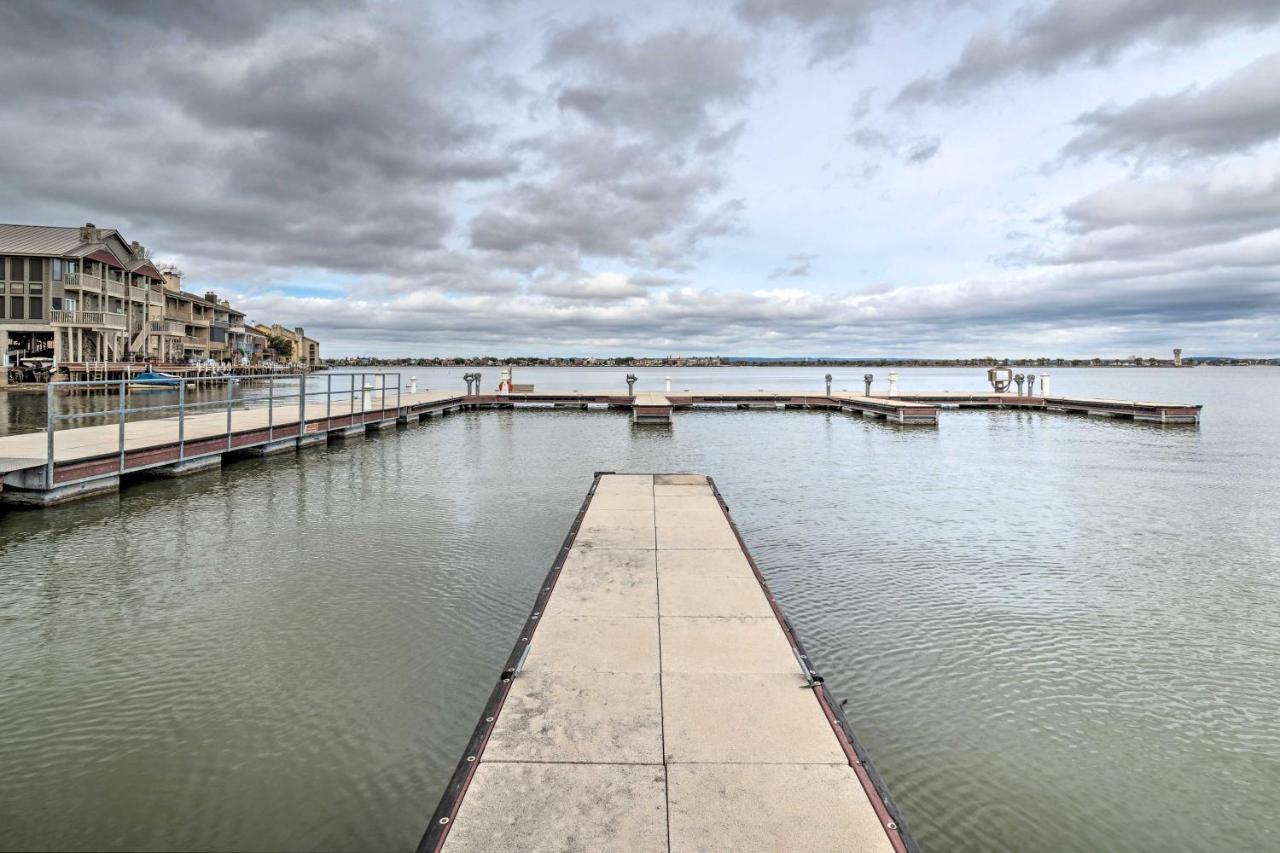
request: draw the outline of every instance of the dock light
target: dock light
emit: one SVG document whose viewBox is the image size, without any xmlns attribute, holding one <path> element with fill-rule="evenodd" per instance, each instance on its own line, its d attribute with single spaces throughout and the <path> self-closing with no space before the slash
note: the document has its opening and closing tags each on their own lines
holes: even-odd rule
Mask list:
<svg viewBox="0 0 1280 853">
<path fill-rule="evenodd" d="M 667 376 L 665 379 L 665 392 L 670 393 L 672 389 L 671 386 L 671 376 Z"/>
<path fill-rule="evenodd" d="M 412 394 L 416 394 L 417 390 L 417 383 L 416 376 L 410 376 L 408 383 L 408 393 Z"/>
<path fill-rule="evenodd" d="M 1050 379 L 1049 374 L 1043 372 L 1040 376 L 1041 393 L 1042 397 L 1047 397 L 1050 393 Z"/>
<path fill-rule="evenodd" d="M 868 373 L 864 374 L 865 392 L 864 396 L 871 397 L 871 388 L 874 378 L 874 374 Z"/>
<path fill-rule="evenodd" d="M 830 396 L 831 392 L 832 378 L 832 374 L 829 373 L 825 375 L 826 393 L 827 396 Z"/>
<path fill-rule="evenodd" d="M 637 375 L 628 373 L 625 378 L 628 388 L 628 396 L 634 396 L 634 386 L 637 381 Z"/>
<path fill-rule="evenodd" d="M 897 378 L 896 371 L 890 371 L 888 379 L 889 387 L 889 396 L 892 396 L 896 395 L 896 390 Z"/>
<path fill-rule="evenodd" d="M 373 408 L 372 401 L 372 396 L 374 387 L 371 383 L 367 382 L 362 386 L 361 412 L 369 411 Z"/>
<path fill-rule="evenodd" d="M 1023 396 L 1023 386 L 1026 378 L 1024 374 L 1019 373 L 1014 375 L 1014 382 L 1016 383 L 1018 390 L 1017 392 L 1018 396 Z"/>
</svg>

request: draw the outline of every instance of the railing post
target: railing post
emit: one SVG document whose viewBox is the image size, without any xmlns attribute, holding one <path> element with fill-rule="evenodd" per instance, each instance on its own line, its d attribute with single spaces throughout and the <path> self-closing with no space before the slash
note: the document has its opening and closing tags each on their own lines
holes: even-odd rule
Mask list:
<svg viewBox="0 0 1280 853">
<path fill-rule="evenodd" d="M 269 425 L 268 423 L 269 443 L 273 438 L 273 415 L 274 393 L 274 374 L 269 379 L 269 394 L 268 403 Z"/>
<path fill-rule="evenodd" d="M 397 395 L 397 418 L 400 414 L 401 400 L 401 375 L 397 372 L 397 383 L 396 387 Z"/>
<path fill-rule="evenodd" d="M 54 382 L 51 380 L 47 385 L 47 458 L 45 476 L 45 489 L 50 491 L 53 487 L 55 438 L 55 414 L 54 410 L 55 404 Z"/>
<path fill-rule="evenodd" d="M 232 414 L 233 384 L 229 382 L 225 383 L 227 408 L 226 409 L 226 445 L 229 452 L 232 448 Z"/>
<path fill-rule="evenodd" d="M 186 383 L 185 380 L 179 383 L 179 422 L 178 427 L 179 461 L 185 461 L 185 387 Z"/>
<path fill-rule="evenodd" d="M 298 438 L 303 438 L 305 433 L 306 419 L 305 407 L 306 405 L 306 373 L 301 373 L 299 381 L 299 417 Z"/>
<path fill-rule="evenodd" d="M 331 410 L 332 388 L 332 374 L 327 372 L 326 373 L 326 430 L 331 429 Z"/>
<path fill-rule="evenodd" d="M 125 423 L 127 380 L 121 379 L 119 382 L 119 394 L 118 415 L 119 423 L 118 427 L 119 455 L 119 473 L 123 475 L 125 467 Z"/>
</svg>

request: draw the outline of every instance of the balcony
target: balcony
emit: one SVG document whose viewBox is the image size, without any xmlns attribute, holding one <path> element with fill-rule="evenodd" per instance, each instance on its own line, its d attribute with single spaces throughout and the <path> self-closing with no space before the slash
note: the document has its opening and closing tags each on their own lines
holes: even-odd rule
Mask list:
<svg viewBox="0 0 1280 853">
<path fill-rule="evenodd" d="M 127 315 L 98 311 L 83 311 L 51 310 L 50 315 L 50 322 L 55 325 L 80 326 L 86 327 L 125 330 L 127 326 Z"/>
<path fill-rule="evenodd" d="M 181 322 L 171 321 L 156 321 L 152 320 L 149 325 L 151 333 L 179 337 L 185 337 L 185 324 Z"/>
<path fill-rule="evenodd" d="M 125 287 L 123 283 L 117 281 L 107 280 L 104 284 L 105 292 L 109 295 L 124 298 L 125 294 Z"/>
<path fill-rule="evenodd" d="M 218 328 L 225 329 L 229 328 L 229 321 L 224 319 L 214 319 L 212 322 L 212 328 Z"/>
<path fill-rule="evenodd" d="M 67 275 L 64 281 L 64 287 L 71 289 L 78 289 L 82 291 L 100 293 L 102 289 L 102 281 L 98 276 L 82 273 Z"/>
<path fill-rule="evenodd" d="M 150 291 L 146 286 L 131 285 L 129 289 L 130 293 L 130 299 L 135 301 L 144 302 L 148 300 Z"/>
<path fill-rule="evenodd" d="M 200 338 L 192 336 L 183 336 L 183 345 L 188 348 L 205 349 L 208 342 Z"/>
</svg>

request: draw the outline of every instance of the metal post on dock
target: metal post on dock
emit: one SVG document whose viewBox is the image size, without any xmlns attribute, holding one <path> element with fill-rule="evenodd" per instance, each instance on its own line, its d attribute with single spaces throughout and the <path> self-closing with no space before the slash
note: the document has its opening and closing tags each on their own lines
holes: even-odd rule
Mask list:
<svg viewBox="0 0 1280 853">
<path fill-rule="evenodd" d="M 118 424 L 118 434 L 119 472 L 123 474 L 125 466 L 125 424 L 126 402 L 126 380 L 122 379 L 119 381 Z"/>
<path fill-rule="evenodd" d="M 49 491 L 53 488 L 55 436 L 55 406 L 54 385 L 52 381 L 46 384 L 47 394 L 47 458 L 45 476 L 45 486 Z"/>
<path fill-rule="evenodd" d="M 890 397 L 896 395 L 897 376 L 895 371 L 890 371 L 888 378 L 888 386 L 889 390 L 888 393 Z"/>
<path fill-rule="evenodd" d="M 627 374 L 625 379 L 628 387 L 628 396 L 634 397 L 634 386 L 637 380 L 636 374 Z"/>
<path fill-rule="evenodd" d="M 299 385 L 299 416 L 298 437 L 303 438 L 306 431 L 306 373 L 300 374 Z"/>
<path fill-rule="evenodd" d="M 871 396 L 871 389 L 874 378 L 874 374 L 868 373 L 864 374 L 865 392 L 864 396 L 869 397 Z"/>
<path fill-rule="evenodd" d="M 1026 381 L 1027 379 L 1027 396 L 1034 396 L 1034 388 L 1036 380 L 1035 374 L 1027 374 Z"/>
<path fill-rule="evenodd" d="M 825 375 L 826 395 L 829 397 L 831 394 L 832 376 L 833 375 L 829 373 Z"/>
<path fill-rule="evenodd" d="M 410 376 L 408 382 L 408 393 L 412 395 L 417 393 L 417 383 L 416 376 Z"/>
<path fill-rule="evenodd" d="M 232 382 L 225 383 L 226 393 L 226 430 L 227 434 L 226 439 L 226 445 L 229 452 L 232 448 Z"/>
<path fill-rule="evenodd" d="M 1018 373 L 1013 377 L 1018 389 L 1017 394 L 1019 397 L 1023 396 L 1023 388 L 1025 380 L 1024 374 Z"/>
<path fill-rule="evenodd" d="M 268 432 L 268 441 L 270 442 L 273 438 L 273 419 L 274 397 L 274 374 L 269 379 L 268 414 L 269 415 Z"/>
<path fill-rule="evenodd" d="M 332 373 L 326 373 L 326 430 L 331 428 L 331 411 L 332 389 Z"/>
<path fill-rule="evenodd" d="M 665 379 L 665 391 L 670 394 L 671 391 L 671 376 L 666 376 Z"/>
<path fill-rule="evenodd" d="M 186 383 L 184 379 L 179 385 L 179 411 L 178 434 L 178 457 L 180 462 L 185 460 L 185 389 Z"/>
</svg>

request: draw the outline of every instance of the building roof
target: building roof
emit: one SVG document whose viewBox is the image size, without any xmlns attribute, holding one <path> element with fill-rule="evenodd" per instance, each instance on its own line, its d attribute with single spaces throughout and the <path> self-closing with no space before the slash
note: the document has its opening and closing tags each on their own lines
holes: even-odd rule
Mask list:
<svg viewBox="0 0 1280 853">
<path fill-rule="evenodd" d="M 54 256 L 70 255 L 84 244 L 79 227 L 66 227 L 0 224 L 0 253 Z"/>
<path fill-rule="evenodd" d="M 123 269 L 123 266 L 113 253 L 105 249 L 96 249 L 85 256 L 86 259 L 98 261 L 114 268 Z"/>
</svg>

